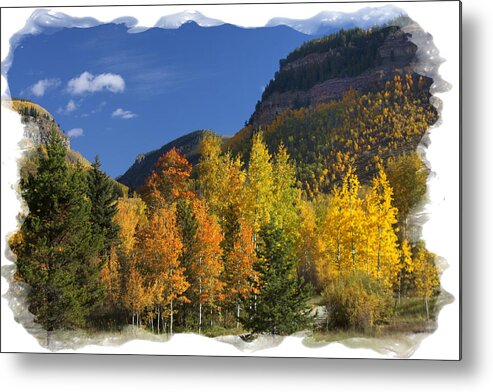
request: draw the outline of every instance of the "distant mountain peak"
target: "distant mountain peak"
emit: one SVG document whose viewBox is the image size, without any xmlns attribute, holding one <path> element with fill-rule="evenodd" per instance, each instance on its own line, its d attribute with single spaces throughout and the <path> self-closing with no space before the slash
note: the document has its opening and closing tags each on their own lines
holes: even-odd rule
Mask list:
<svg viewBox="0 0 493 392">
<path fill-rule="evenodd" d="M 164 16 L 159 19 L 155 25 L 155 27 L 166 29 L 176 29 L 181 27 L 184 23 L 194 22 L 198 25 L 202 27 L 207 27 L 218 26 L 226 23 L 220 20 L 207 17 L 200 12 L 195 10 L 186 10 L 181 12 L 169 15 Z"/>
<path fill-rule="evenodd" d="M 376 25 L 380 25 L 400 16 L 405 15 L 405 11 L 398 7 L 391 5 L 387 5 L 379 7 L 366 7 L 351 13 L 335 11 L 322 11 L 311 18 L 303 19 L 293 19 L 281 17 L 276 17 L 269 20 L 265 26 L 270 27 L 281 25 L 286 25 L 300 32 L 311 35 L 318 34 L 326 34 L 338 30 L 342 27 L 357 27 L 365 29 L 370 28 Z"/>
</svg>

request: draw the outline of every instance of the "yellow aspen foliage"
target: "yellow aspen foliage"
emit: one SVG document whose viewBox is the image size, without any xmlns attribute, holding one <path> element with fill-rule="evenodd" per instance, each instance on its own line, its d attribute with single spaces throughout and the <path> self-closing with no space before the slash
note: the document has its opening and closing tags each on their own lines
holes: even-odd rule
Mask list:
<svg viewBox="0 0 493 392">
<path fill-rule="evenodd" d="M 114 217 L 115 222 L 118 224 L 119 228 L 120 244 L 119 246 L 123 253 L 128 256 L 133 250 L 135 243 L 135 235 L 138 225 L 143 225 L 146 221 L 146 204 L 138 197 L 127 198 L 129 197 L 124 197 L 119 199 L 118 200 L 118 209 Z"/>
<path fill-rule="evenodd" d="M 246 192 L 247 214 L 255 235 L 259 232 L 261 226 L 270 221 L 270 213 L 273 207 L 273 200 L 272 195 L 274 187 L 273 172 L 273 166 L 271 160 L 271 156 L 264 142 L 263 137 L 261 132 L 256 132 L 253 137 L 250 159 L 248 170 Z"/>
<path fill-rule="evenodd" d="M 368 237 L 369 245 L 369 273 L 378 283 L 390 290 L 397 280 L 399 269 L 400 252 L 398 246 L 398 239 L 393 227 L 396 222 L 397 209 L 392 204 L 392 189 L 389 184 L 385 173 L 381 167 L 377 175 L 373 180 L 365 201 L 367 212 L 367 221 L 369 225 Z"/>
<path fill-rule="evenodd" d="M 322 282 L 327 282 L 333 279 L 343 272 L 358 270 L 363 270 L 365 265 L 366 233 L 366 219 L 362 200 L 359 196 L 360 188 L 360 182 L 351 167 L 344 178 L 341 186 L 333 189 L 321 231 L 321 237 L 325 245 L 324 254 L 317 264 L 318 275 Z"/>
<path fill-rule="evenodd" d="M 150 306 L 153 300 L 154 294 L 145 283 L 141 274 L 137 268 L 136 263 L 131 263 L 130 268 L 129 276 L 126 289 L 122 292 L 122 304 L 132 315 L 132 323 L 139 325 L 140 323 L 141 316 L 146 307 Z"/>
<path fill-rule="evenodd" d="M 199 194 L 206 202 L 210 210 L 220 217 L 223 204 L 223 199 L 227 185 L 226 180 L 226 163 L 224 158 L 221 154 L 221 138 L 212 132 L 206 132 L 201 142 L 199 150 L 201 157 L 197 167 L 198 173 L 198 178 Z"/>
<path fill-rule="evenodd" d="M 277 226 L 283 229 L 285 234 L 293 243 L 297 243 L 299 238 L 299 206 L 301 198 L 301 190 L 297 188 L 296 183 L 297 182 L 295 168 L 289 161 L 289 155 L 285 146 L 281 143 L 275 156 L 273 167 L 273 177 L 272 204 L 271 216 Z"/>
<path fill-rule="evenodd" d="M 415 254 L 412 261 L 414 278 L 416 287 L 416 294 L 425 300 L 426 318 L 429 319 L 429 300 L 439 286 L 439 270 L 435 263 L 436 256 L 427 250 L 423 241 L 420 241 L 416 247 Z"/>
<path fill-rule="evenodd" d="M 108 259 L 102 268 L 100 276 L 101 281 L 105 284 L 105 299 L 106 303 L 113 305 L 118 304 L 120 299 L 121 287 L 120 261 L 117 253 L 117 249 L 115 245 L 113 245 L 110 250 L 110 254 Z"/>
<path fill-rule="evenodd" d="M 298 267 L 297 265 L 298 274 L 304 278 L 305 282 L 309 282 L 315 287 L 319 287 L 320 285 L 317 278 L 317 265 L 323 253 L 324 248 L 324 244 L 319 235 L 319 231 L 317 221 L 317 215 L 315 209 L 314 203 L 309 201 L 303 200 L 300 204 L 300 220 L 299 233 L 300 239 L 297 250 Z"/>
</svg>

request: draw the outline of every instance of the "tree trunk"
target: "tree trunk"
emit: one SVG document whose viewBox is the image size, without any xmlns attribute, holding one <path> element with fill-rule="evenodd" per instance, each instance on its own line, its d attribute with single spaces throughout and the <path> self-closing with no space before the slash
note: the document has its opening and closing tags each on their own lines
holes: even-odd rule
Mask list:
<svg viewBox="0 0 493 392">
<path fill-rule="evenodd" d="M 53 332 L 52 330 L 48 330 L 46 334 L 47 349 L 52 350 L 52 336 Z"/>
<path fill-rule="evenodd" d="M 202 318 L 202 304 L 203 303 L 199 302 L 199 334 L 201 334 Z"/>
<path fill-rule="evenodd" d="M 170 336 L 174 335 L 173 334 L 173 304 L 173 300 L 171 300 L 170 305 Z"/>
<path fill-rule="evenodd" d="M 429 311 L 428 296 L 425 296 L 425 300 L 426 316 L 426 320 L 429 320 Z"/>
<path fill-rule="evenodd" d="M 160 310 L 160 304 L 157 309 L 157 334 L 160 334 L 160 317 L 161 319 Z"/>
<path fill-rule="evenodd" d="M 239 329 L 239 328 L 240 320 L 239 322 L 240 314 L 240 304 L 238 300 L 237 305 L 237 319 L 236 328 Z"/>
<path fill-rule="evenodd" d="M 401 302 L 401 298 L 402 282 L 402 268 L 399 272 L 399 280 L 398 297 L 398 303 L 400 306 Z"/>
</svg>

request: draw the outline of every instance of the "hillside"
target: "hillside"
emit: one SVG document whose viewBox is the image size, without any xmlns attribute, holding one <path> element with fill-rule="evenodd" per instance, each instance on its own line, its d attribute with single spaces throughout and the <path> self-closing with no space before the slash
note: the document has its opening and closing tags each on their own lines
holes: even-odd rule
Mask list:
<svg viewBox="0 0 493 392">
<path fill-rule="evenodd" d="M 415 151 L 425 132 L 439 117 L 434 106 L 430 104 L 432 79 L 414 72 L 416 60 L 417 46 L 410 41 L 410 34 L 395 26 L 377 29 L 364 30 L 354 29 L 340 32 L 307 42 L 280 61 L 280 69 L 267 86 L 250 119 L 249 124 L 225 143 L 224 148 L 242 156 L 247 163 L 252 134 L 261 129 L 271 153 L 275 153 L 280 143 L 284 144 L 297 167 L 297 176 L 304 189 L 313 194 L 319 191 L 328 192 L 334 184 L 339 182 L 343 173 L 352 165 L 362 183 L 368 183 L 377 171 L 378 164 L 385 165 L 391 159 Z"/>
<path fill-rule="evenodd" d="M 311 106 L 341 98 L 344 92 L 352 88 L 364 93 L 381 89 L 387 80 L 392 80 L 396 74 L 402 75 L 412 73 L 412 64 L 415 59 L 417 48 L 409 39 L 409 35 L 396 26 L 363 30 L 359 29 L 343 30 L 325 37 L 307 42 L 292 52 L 284 59 L 280 60 L 280 68 L 266 87 L 248 123 L 255 128 L 269 124 L 279 114 L 288 109 Z"/>
<path fill-rule="evenodd" d="M 224 141 L 223 148 L 241 156 L 247 164 L 252 135 L 256 130 L 262 130 L 271 153 L 275 153 L 279 144 L 284 144 L 298 169 L 297 176 L 304 189 L 312 193 L 329 191 L 351 164 L 364 184 L 368 183 L 375 173 L 379 164 L 386 164 L 389 159 L 415 151 L 426 130 L 437 120 L 437 111 L 430 103 L 430 87 L 433 80 L 414 71 L 417 47 L 410 39 L 409 29 L 390 25 L 385 27 L 362 30 L 358 28 L 340 31 L 305 43 L 280 60 L 280 69 L 268 84 L 247 125 L 232 137 Z M 117 180 L 134 188 L 143 184 L 157 158 L 175 146 L 194 164 L 198 161 L 197 149 L 201 133 L 197 131 L 179 138 L 156 150 L 138 157 L 130 169 Z M 400 18 L 396 23 L 407 27 L 413 22 L 407 18 Z"/>
<path fill-rule="evenodd" d="M 117 181 L 131 188 L 136 189 L 144 184 L 146 179 L 150 174 L 158 158 L 173 148 L 177 148 L 182 153 L 186 156 L 190 163 L 194 165 L 197 163 L 199 158 L 198 149 L 204 130 L 198 130 L 176 139 L 156 150 L 151 151 L 147 153 L 138 155 L 135 161 L 129 169 L 122 175 L 117 177 Z"/>
<path fill-rule="evenodd" d="M 88 170 L 91 166 L 91 162 L 77 151 L 71 149 L 70 142 L 70 138 L 61 130 L 59 125 L 49 111 L 36 103 L 28 100 L 14 98 L 9 102 L 12 109 L 18 112 L 21 116 L 21 120 L 24 126 L 24 138 L 35 147 L 27 153 L 21 167 L 21 175 L 27 175 L 30 171 L 35 170 L 35 151 L 44 151 L 44 147 L 48 142 L 53 128 L 64 140 L 68 150 L 67 155 L 67 160 L 73 164 L 80 163 L 84 169 Z M 127 187 L 121 184 L 116 181 L 112 180 L 114 186 L 120 194 L 128 191 Z"/>
</svg>

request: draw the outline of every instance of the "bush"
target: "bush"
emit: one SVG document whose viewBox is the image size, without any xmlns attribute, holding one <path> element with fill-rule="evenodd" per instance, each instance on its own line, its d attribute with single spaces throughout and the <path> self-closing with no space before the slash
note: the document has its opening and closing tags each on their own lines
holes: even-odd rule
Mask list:
<svg viewBox="0 0 493 392">
<path fill-rule="evenodd" d="M 391 297 L 375 282 L 370 279 L 366 274 L 359 272 L 352 272 L 346 275 L 342 275 L 330 282 L 323 292 L 323 298 L 328 314 L 328 324 L 330 327 L 347 329 L 351 328 L 364 330 L 387 321 L 390 316 L 392 309 Z"/>
</svg>

